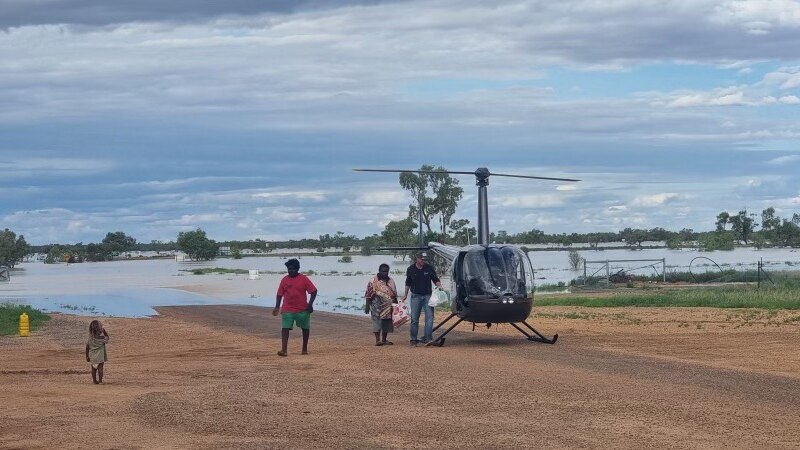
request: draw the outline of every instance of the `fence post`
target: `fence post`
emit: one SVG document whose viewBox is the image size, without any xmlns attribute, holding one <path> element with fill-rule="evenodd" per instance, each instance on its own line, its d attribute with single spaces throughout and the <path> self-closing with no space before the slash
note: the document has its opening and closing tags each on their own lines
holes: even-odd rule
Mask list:
<svg viewBox="0 0 800 450">
<path fill-rule="evenodd" d="M 757 288 L 760 289 L 761 275 L 762 270 L 763 266 L 763 257 L 761 257 L 758 263 L 757 280 Z"/>
<path fill-rule="evenodd" d="M 587 259 L 583 258 L 583 283 L 585 287 L 586 285 L 586 281 L 587 271 L 586 260 Z"/>
<path fill-rule="evenodd" d="M 663 281 L 665 284 L 666 280 L 666 264 L 665 262 L 666 258 L 662 258 L 662 271 Z"/>
</svg>

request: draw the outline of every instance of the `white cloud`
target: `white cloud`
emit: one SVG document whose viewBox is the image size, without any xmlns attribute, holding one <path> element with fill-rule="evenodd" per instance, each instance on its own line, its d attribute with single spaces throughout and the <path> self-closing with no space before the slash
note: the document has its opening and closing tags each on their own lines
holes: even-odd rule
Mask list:
<svg viewBox="0 0 800 450">
<path fill-rule="evenodd" d="M 408 204 L 409 199 L 407 194 L 397 190 L 392 191 L 376 191 L 360 193 L 352 201 L 348 200 L 345 201 L 346 204 L 361 205 L 376 205 L 391 206 L 404 205 Z"/>
<path fill-rule="evenodd" d="M 676 200 L 680 200 L 685 198 L 685 196 L 677 193 L 659 193 L 657 194 L 638 196 L 631 201 L 631 206 L 648 207 L 662 206 Z"/>
<path fill-rule="evenodd" d="M 729 0 L 723 2 L 715 8 L 712 19 L 717 22 L 727 24 L 737 24 L 752 34 L 768 34 L 773 27 L 795 27 L 800 25 L 800 4 L 792 0 Z"/>
<path fill-rule="evenodd" d="M 319 202 L 325 201 L 327 198 L 326 192 L 322 191 L 289 191 L 285 192 L 263 192 L 252 194 L 252 198 L 257 199 L 262 199 L 270 201 L 284 201 L 292 199 L 301 200 L 309 200 Z"/>
<path fill-rule="evenodd" d="M 800 155 L 786 155 L 788 156 L 783 156 L 775 158 L 768 160 L 765 164 L 778 166 L 782 166 L 786 164 L 790 164 L 800 162 Z"/>
<path fill-rule="evenodd" d="M 500 205 L 506 207 L 542 208 L 559 206 L 564 204 L 564 200 L 562 196 L 551 194 L 529 194 L 506 198 L 498 201 Z"/>
<path fill-rule="evenodd" d="M 256 213 L 262 220 L 269 222 L 296 222 L 305 220 L 306 216 L 303 211 L 296 208 L 257 208 Z"/>
<path fill-rule="evenodd" d="M 90 175 L 108 171 L 116 167 L 115 163 L 109 160 L 105 160 L 82 158 L 22 158 L 11 160 L 0 160 L 0 176 L 7 177 L 38 176 L 53 176 L 51 177 Z"/>
<path fill-rule="evenodd" d="M 678 108 L 685 107 L 708 106 L 723 106 L 752 105 L 757 103 L 755 100 L 747 98 L 742 87 L 729 87 L 731 88 L 716 89 L 710 92 L 701 92 L 689 94 L 677 95 L 667 102 L 667 106 Z"/>
<path fill-rule="evenodd" d="M 214 223 L 225 222 L 231 219 L 231 217 L 226 215 L 215 213 L 217 214 L 190 214 L 182 215 L 176 224 L 187 226 L 195 226 L 199 224 L 205 224 Z"/>
</svg>

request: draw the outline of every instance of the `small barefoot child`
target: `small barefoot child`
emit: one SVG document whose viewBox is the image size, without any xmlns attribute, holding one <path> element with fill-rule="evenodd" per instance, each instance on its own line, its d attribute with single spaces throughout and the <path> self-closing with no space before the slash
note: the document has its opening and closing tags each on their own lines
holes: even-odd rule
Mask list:
<svg viewBox="0 0 800 450">
<path fill-rule="evenodd" d="M 106 345 L 110 339 L 108 334 L 101 324 L 98 320 L 94 320 L 90 323 L 89 330 L 89 337 L 85 349 L 86 361 L 91 363 L 91 373 L 94 384 L 103 384 L 103 372 L 104 364 L 107 360 Z"/>
</svg>

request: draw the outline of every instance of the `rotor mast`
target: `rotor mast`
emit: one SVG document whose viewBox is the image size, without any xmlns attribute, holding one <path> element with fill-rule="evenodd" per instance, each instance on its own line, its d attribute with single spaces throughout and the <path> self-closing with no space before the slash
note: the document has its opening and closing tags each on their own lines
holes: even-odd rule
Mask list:
<svg viewBox="0 0 800 450">
<path fill-rule="evenodd" d="M 490 236 L 489 231 L 488 198 L 487 188 L 489 183 L 488 179 L 490 174 L 489 170 L 486 168 L 480 168 L 475 171 L 476 181 L 478 188 L 478 245 L 488 245 Z"/>
</svg>

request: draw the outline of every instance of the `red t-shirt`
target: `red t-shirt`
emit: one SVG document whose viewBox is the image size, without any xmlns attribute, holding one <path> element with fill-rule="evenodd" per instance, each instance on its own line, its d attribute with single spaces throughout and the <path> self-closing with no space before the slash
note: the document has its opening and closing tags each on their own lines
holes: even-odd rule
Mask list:
<svg viewBox="0 0 800 450">
<path fill-rule="evenodd" d="M 313 293 L 318 290 L 308 277 L 300 273 L 295 277 L 291 277 L 287 275 L 283 277 L 278 288 L 277 295 L 283 296 L 281 312 L 287 312 L 291 313 L 304 311 L 308 305 L 306 293 Z"/>
</svg>

